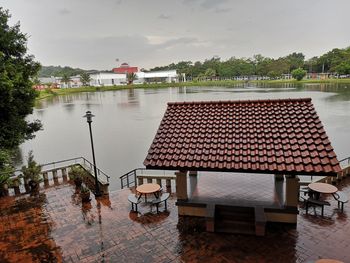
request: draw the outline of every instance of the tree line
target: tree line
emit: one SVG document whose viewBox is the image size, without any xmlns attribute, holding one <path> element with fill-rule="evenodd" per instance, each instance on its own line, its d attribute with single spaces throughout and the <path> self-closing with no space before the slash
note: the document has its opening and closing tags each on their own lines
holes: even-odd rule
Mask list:
<svg viewBox="0 0 350 263">
<path fill-rule="evenodd" d="M 166 66 L 160 66 L 152 68 L 148 71 L 171 70 L 176 70 L 180 74 L 185 73 L 187 77 L 191 77 L 194 79 L 221 77 L 219 78 L 230 78 L 238 76 L 249 76 L 253 75 L 262 76 L 266 76 L 272 78 L 277 78 L 285 74 L 290 74 L 293 70 L 301 68 L 310 73 L 330 73 L 342 75 L 346 75 L 350 74 L 350 47 L 342 49 L 336 48 L 318 57 L 316 56 L 305 61 L 305 54 L 295 52 L 283 57 L 275 58 L 265 57 L 259 54 L 252 57 L 254 58 L 240 58 L 232 57 L 226 60 L 223 60 L 217 56 L 207 59 L 203 62 L 199 61 L 194 62 L 190 61 L 181 61 L 177 63 L 172 63 Z"/>
</svg>

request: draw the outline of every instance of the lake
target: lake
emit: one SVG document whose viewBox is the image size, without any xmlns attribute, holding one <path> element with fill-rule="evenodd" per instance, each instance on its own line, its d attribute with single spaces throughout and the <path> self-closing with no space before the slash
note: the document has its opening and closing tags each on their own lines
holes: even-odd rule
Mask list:
<svg viewBox="0 0 350 263">
<path fill-rule="evenodd" d="M 38 119 L 42 121 L 44 129 L 36 134 L 36 138 L 21 145 L 18 155 L 19 163 L 24 161 L 29 151 L 33 150 L 36 160 L 40 163 L 44 163 L 82 156 L 92 161 L 88 124 L 83 116 L 88 109 L 95 115 L 92 125 L 97 166 L 111 176 L 110 189 L 118 189 L 120 184 L 119 176 L 135 168 L 142 167 L 149 147 L 154 137 L 167 106 L 167 102 L 180 101 L 270 99 L 311 97 L 314 105 L 337 154 L 338 160 L 350 156 L 350 84 L 304 84 L 296 85 L 290 84 L 266 85 L 239 84 L 232 87 L 189 87 L 150 89 L 135 89 L 89 93 L 81 93 L 55 97 L 39 101 L 29 119 Z"/>
</svg>

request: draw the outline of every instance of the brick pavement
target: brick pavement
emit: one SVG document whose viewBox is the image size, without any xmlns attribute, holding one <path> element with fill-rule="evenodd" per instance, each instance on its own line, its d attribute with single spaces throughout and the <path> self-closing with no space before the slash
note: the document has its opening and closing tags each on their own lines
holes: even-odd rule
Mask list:
<svg viewBox="0 0 350 263">
<path fill-rule="evenodd" d="M 162 212 L 158 215 L 146 205 L 141 205 L 140 210 L 141 214 L 130 213 L 130 206 L 127 200 L 128 190 L 117 191 L 110 194 L 109 198 L 103 198 L 99 200 L 92 199 L 90 203 L 82 206 L 79 196 L 72 185 L 64 184 L 43 190 L 39 196 L 33 197 L 26 195 L 19 197 L 10 197 L 0 198 L 0 262 L 191 262 L 304 262 L 321 258 L 336 258 L 350 263 L 350 244 L 349 240 L 350 228 L 350 221 L 347 216 L 350 212 L 350 205 L 346 204 L 344 215 L 335 211 L 336 203 L 331 200 L 331 207 L 325 207 L 325 219 L 314 215 L 312 210 L 308 216 L 301 208 L 297 228 L 284 225 L 269 225 L 265 237 L 224 234 L 206 233 L 190 225 L 185 231 L 183 220 L 178 220 L 174 195 L 169 200 L 169 212 Z M 346 178 L 338 187 L 350 194 L 350 178 Z"/>
</svg>

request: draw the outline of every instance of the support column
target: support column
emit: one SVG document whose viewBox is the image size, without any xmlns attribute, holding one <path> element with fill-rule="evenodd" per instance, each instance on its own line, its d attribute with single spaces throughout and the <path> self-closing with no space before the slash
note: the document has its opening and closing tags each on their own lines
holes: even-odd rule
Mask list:
<svg viewBox="0 0 350 263">
<path fill-rule="evenodd" d="M 46 172 L 44 172 L 42 173 L 44 181 L 48 181 L 48 173 Z"/>
<path fill-rule="evenodd" d="M 57 171 L 58 170 L 52 170 L 53 178 L 54 180 L 58 178 Z"/>
<path fill-rule="evenodd" d="M 274 184 L 275 188 L 274 197 L 277 201 L 278 199 L 280 203 L 284 203 L 285 198 L 284 197 L 284 175 L 274 175 Z"/>
<path fill-rule="evenodd" d="M 297 176 L 293 175 L 286 175 L 286 187 L 285 206 L 288 207 L 293 207 L 297 208 L 298 204 L 299 184 L 299 179 Z"/>
<path fill-rule="evenodd" d="M 187 171 L 179 171 L 175 173 L 176 177 L 176 189 L 177 199 L 179 200 L 186 201 L 188 200 L 187 189 Z"/>
<path fill-rule="evenodd" d="M 67 172 L 66 168 L 62 168 L 61 170 L 63 181 L 66 182 L 67 180 Z"/>
<path fill-rule="evenodd" d="M 166 188 L 168 193 L 171 193 L 171 179 L 166 179 Z"/>
</svg>

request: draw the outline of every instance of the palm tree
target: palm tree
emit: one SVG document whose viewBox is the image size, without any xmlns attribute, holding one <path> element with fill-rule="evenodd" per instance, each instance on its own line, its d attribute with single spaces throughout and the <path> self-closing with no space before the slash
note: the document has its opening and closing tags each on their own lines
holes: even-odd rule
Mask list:
<svg viewBox="0 0 350 263">
<path fill-rule="evenodd" d="M 127 76 L 128 85 L 133 84 L 133 81 L 137 79 L 137 75 L 133 72 L 129 73 L 127 73 L 127 74 L 126 78 Z"/>
<path fill-rule="evenodd" d="M 65 73 L 62 77 L 61 82 L 65 83 L 68 88 L 69 86 L 69 84 L 71 80 L 69 76 L 66 74 Z"/>
<path fill-rule="evenodd" d="M 83 86 L 87 86 L 89 85 L 91 80 L 90 75 L 85 72 L 84 72 L 80 74 L 80 81 L 82 82 Z"/>
</svg>

